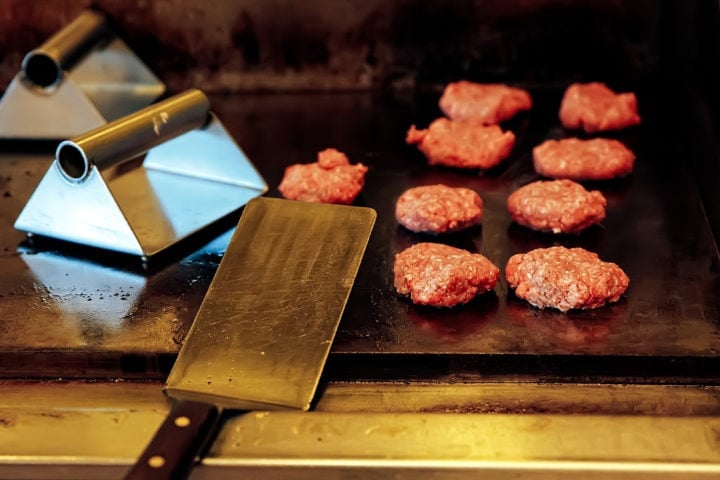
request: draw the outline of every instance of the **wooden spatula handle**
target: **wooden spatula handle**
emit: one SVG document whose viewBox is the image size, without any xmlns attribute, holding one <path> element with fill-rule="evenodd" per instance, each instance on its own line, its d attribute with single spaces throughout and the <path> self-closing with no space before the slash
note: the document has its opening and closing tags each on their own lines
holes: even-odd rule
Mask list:
<svg viewBox="0 0 720 480">
<path fill-rule="evenodd" d="M 126 480 L 175 480 L 188 478 L 195 459 L 210 434 L 214 431 L 214 427 L 219 415 L 219 410 L 213 404 L 183 400 L 179 400 L 174 405 L 163 423 L 138 460 L 125 477 Z"/>
</svg>

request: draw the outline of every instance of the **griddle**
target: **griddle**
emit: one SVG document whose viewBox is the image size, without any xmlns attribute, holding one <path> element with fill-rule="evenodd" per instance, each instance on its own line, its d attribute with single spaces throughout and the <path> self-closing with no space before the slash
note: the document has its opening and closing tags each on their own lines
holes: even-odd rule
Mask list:
<svg viewBox="0 0 720 480">
<path fill-rule="evenodd" d="M 638 93 L 643 126 L 606 135 L 623 141 L 637 154 L 636 171 L 626 179 L 586 184 L 601 191 L 608 197 L 608 213 L 603 225 L 574 236 L 554 236 L 533 232 L 512 223 L 506 211 L 506 198 L 515 188 L 539 178 L 532 169 L 531 148 L 546 139 L 575 135 L 559 126 L 557 111 L 565 83 L 548 85 L 522 84 L 533 93 L 534 108 L 503 126 L 514 131 L 518 139 L 510 157 L 498 167 L 483 173 L 428 166 L 422 154 L 403 140 L 411 123 L 424 128 L 438 115 L 439 88 L 421 92 L 262 94 L 210 98 L 232 135 L 255 162 L 270 187 L 269 196 L 280 197 L 277 188 L 286 165 L 313 162 L 318 151 L 331 146 L 369 167 L 365 188 L 354 204 L 374 208 L 379 215 L 324 373 L 328 380 L 400 380 L 475 381 L 497 377 L 531 381 L 578 381 L 718 383 L 720 334 L 718 251 L 693 173 L 679 160 L 691 150 L 684 135 L 669 135 L 662 92 L 646 85 L 609 85 L 617 90 L 632 89 Z M 0 302 L 4 320 L 0 327 L 0 373 L 14 377 L 121 379 L 164 379 L 231 236 L 232 220 L 214 232 L 215 237 L 196 239 L 144 272 L 119 258 L 40 239 L 29 245 L 21 233 L 12 231 L 12 222 L 52 157 L 42 152 L 28 153 L 20 148 L 0 158 L 0 243 Z M 439 241 L 484 254 L 502 268 L 512 254 L 550 245 L 580 246 L 597 252 L 603 259 L 618 263 L 630 277 L 630 286 L 622 301 L 599 310 L 564 313 L 535 309 L 513 295 L 503 277 L 495 291 L 459 308 L 442 310 L 419 307 L 396 295 L 392 286 L 392 259 L 399 250 L 421 241 Z M 436 183 L 473 188 L 481 194 L 486 208 L 482 225 L 469 231 L 438 237 L 414 234 L 398 226 L 393 217 L 395 200 L 406 188 Z M 34 254 L 64 259 L 68 281 L 64 287 L 51 289 L 22 260 Z M 102 279 L 121 271 L 141 281 L 124 289 Z M 103 307 L 107 299 L 123 296 L 134 303 L 122 313 Z M 98 279 L 94 290 L 79 280 L 89 275 Z"/>
</svg>

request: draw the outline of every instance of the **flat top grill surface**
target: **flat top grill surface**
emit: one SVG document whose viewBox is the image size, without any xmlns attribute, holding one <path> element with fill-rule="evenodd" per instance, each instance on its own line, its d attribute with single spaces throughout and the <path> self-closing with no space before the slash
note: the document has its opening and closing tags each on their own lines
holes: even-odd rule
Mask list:
<svg viewBox="0 0 720 480">
<path fill-rule="evenodd" d="M 621 140 L 637 154 L 635 173 L 625 179 L 585 184 L 603 192 L 608 199 L 607 220 L 577 236 L 556 236 L 534 232 L 512 223 L 506 209 L 506 197 L 515 189 L 538 178 L 532 167 L 531 148 L 547 139 L 576 135 L 562 129 L 556 116 L 564 87 L 532 90 L 535 107 L 505 125 L 518 137 L 512 153 L 501 165 L 485 173 L 429 166 L 417 149 L 404 143 L 405 133 L 412 123 L 423 129 L 440 114 L 437 104 L 440 92 L 380 96 L 367 93 L 255 95 L 211 98 L 214 110 L 268 182 L 271 196 L 279 196 L 277 188 L 286 165 L 313 162 L 318 151 L 331 146 L 369 167 L 365 187 L 355 203 L 378 210 L 377 223 L 338 332 L 328 366 L 328 375 L 369 378 L 444 375 L 459 371 L 472 372 L 553 373 L 558 379 L 607 373 L 623 377 L 666 375 L 713 380 L 718 365 L 720 288 L 716 247 L 693 179 L 681 165 L 684 147 L 680 139 L 665 134 L 660 122 L 661 106 L 650 92 L 638 92 L 643 125 L 631 130 L 605 135 Z M 0 327 L 0 369 L 4 375 L 164 378 L 222 256 L 236 218 L 201 236 L 146 272 L 108 254 L 42 240 L 30 244 L 11 225 L 52 159 L 52 148 L 27 154 L 15 145 L 0 157 L 0 243 L 0 306 L 4 319 Z M 503 270 L 510 255 L 552 245 L 579 246 L 597 252 L 602 259 L 620 264 L 631 280 L 623 301 L 597 310 L 566 313 L 535 309 L 510 293 L 503 275 L 495 290 L 460 308 L 438 310 L 415 306 L 395 293 L 391 279 L 394 254 L 419 241 L 438 241 L 484 254 Z M 447 236 L 418 235 L 399 227 L 394 218 L 394 202 L 406 188 L 437 183 L 474 188 L 484 200 L 483 226 Z"/>
</svg>

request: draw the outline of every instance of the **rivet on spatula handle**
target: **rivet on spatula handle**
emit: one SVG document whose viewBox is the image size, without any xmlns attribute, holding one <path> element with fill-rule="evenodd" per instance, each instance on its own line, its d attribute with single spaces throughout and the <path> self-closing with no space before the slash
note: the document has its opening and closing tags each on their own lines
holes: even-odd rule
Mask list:
<svg viewBox="0 0 720 480">
<path fill-rule="evenodd" d="M 218 408 L 211 404 L 184 400 L 178 400 L 163 423 L 143 453 L 138 462 L 134 465 L 125 478 L 127 480 L 166 480 L 176 480 L 188 477 L 195 459 L 210 433 L 211 433 L 219 415 Z"/>
</svg>

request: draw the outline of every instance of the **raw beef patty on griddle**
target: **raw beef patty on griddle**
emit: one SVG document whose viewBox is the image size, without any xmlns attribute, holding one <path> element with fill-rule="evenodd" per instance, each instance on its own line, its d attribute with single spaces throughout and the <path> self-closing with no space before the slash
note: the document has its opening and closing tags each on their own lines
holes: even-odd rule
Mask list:
<svg viewBox="0 0 720 480">
<path fill-rule="evenodd" d="M 478 224 L 482 220 L 483 203 L 479 194 L 473 190 L 461 187 L 455 188 L 442 185 L 431 185 L 411 188 L 402 193 L 396 203 L 395 215 L 398 222 L 410 231 L 438 234 L 462 230 Z"/>
<path fill-rule="evenodd" d="M 414 245 L 396 255 L 394 266 L 394 286 L 400 295 L 409 295 L 413 303 L 436 307 L 451 307 L 469 302 L 478 295 L 492 290 L 498 282 L 499 270 L 492 262 L 482 255 L 442 244 L 426 242 Z"/>
<path fill-rule="evenodd" d="M 524 254 L 517 254 L 510 257 L 505 272 L 508 283 L 518 297 L 539 308 L 554 308 L 563 312 L 573 309 L 591 309 L 600 307 L 610 302 L 617 302 L 629 286 L 629 278 L 617 264 L 601 261 L 597 254 L 581 248 L 567 248 L 559 246 L 547 248 L 536 249 Z"/>
<path fill-rule="evenodd" d="M 581 185 L 571 180 L 564 179 L 549 181 L 537 181 L 526 185 L 513 192 L 508 198 L 508 210 L 513 220 L 519 224 L 538 231 L 547 231 L 555 233 L 577 233 L 595 224 L 599 224 L 606 216 L 605 210 L 607 202 L 603 194 L 598 191 L 588 191 Z"/>
<path fill-rule="evenodd" d="M 564 127 L 571 129 L 583 129 L 588 133 L 622 129 L 640 124 L 641 120 L 637 106 L 637 99 L 634 93 L 623 93 L 617 94 L 600 81 L 583 84 L 576 83 L 569 86 L 563 96 L 559 113 L 560 120 Z"/>
<path fill-rule="evenodd" d="M 532 100 L 530 94 L 525 90 L 501 84 L 483 84 L 466 81 L 460 81 L 447 84 L 439 101 L 439 107 L 446 116 L 454 120 L 474 120 L 486 124 L 497 124 L 512 118 L 520 111 L 529 110 L 532 106 Z"/>
<path fill-rule="evenodd" d="M 429 165 L 442 165 L 451 167 L 471 169 L 488 169 L 497 165 L 510 154 L 515 141 L 515 135 L 510 131 L 503 132 L 499 126 L 495 125 L 486 126 L 476 121 L 455 121 L 444 118 L 433 120 L 428 129 L 417 129 L 413 124 L 407 133 L 406 140 L 407 144 L 417 144 L 419 150 L 427 157 Z"/>
<path fill-rule="evenodd" d="M 559 179 L 563 178 L 575 180 L 605 180 L 629 175 L 634 168 L 635 154 L 620 142 L 614 139 L 598 138 L 587 140 L 583 140 L 575 138 L 568 138 L 560 140 L 548 140 L 540 145 L 533 148 L 533 161 L 536 172 L 543 176 Z"/>
<path fill-rule="evenodd" d="M 285 170 L 283 178 L 278 188 L 284 198 L 294 200 L 319 203 L 342 204 L 351 204 L 363 188 L 365 175 L 368 169 L 361 163 L 351 165 L 346 155 L 338 150 L 330 148 L 319 152 L 317 156 L 317 162 L 308 164 L 296 164 L 288 166 Z"/>
</svg>

